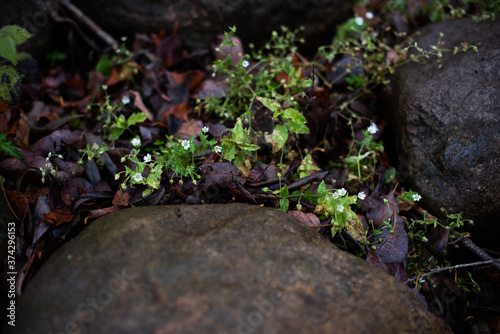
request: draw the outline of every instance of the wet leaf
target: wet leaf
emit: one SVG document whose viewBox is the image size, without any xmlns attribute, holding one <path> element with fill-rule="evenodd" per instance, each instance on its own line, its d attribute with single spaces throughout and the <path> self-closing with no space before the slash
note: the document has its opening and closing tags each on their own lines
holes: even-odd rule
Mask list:
<svg viewBox="0 0 500 334">
<path fill-rule="evenodd" d="M 312 213 L 305 213 L 301 211 L 297 210 L 291 210 L 287 213 L 291 216 L 299 220 L 316 231 L 319 232 L 321 229 L 321 222 L 318 217 L 318 216 Z"/>
<path fill-rule="evenodd" d="M 169 67 L 173 66 L 180 62 L 183 58 L 182 49 L 182 44 L 180 39 L 177 34 L 173 34 L 169 36 L 162 40 L 156 51 L 156 55 Z"/>
<path fill-rule="evenodd" d="M 204 184 L 204 187 L 207 188 L 214 185 L 218 185 L 224 187 L 234 184 L 236 182 L 242 184 L 244 184 L 246 181 L 239 169 L 232 164 L 228 162 L 216 162 L 199 166 L 202 170 L 202 176 L 206 177 Z"/>
<path fill-rule="evenodd" d="M 43 217 L 46 222 L 56 227 L 61 225 L 65 223 L 71 222 L 73 220 L 73 216 L 72 211 L 70 207 L 65 207 L 62 209 L 57 208 L 52 210 L 51 212 L 47 214 L 43 214 Z"/>
</svg>

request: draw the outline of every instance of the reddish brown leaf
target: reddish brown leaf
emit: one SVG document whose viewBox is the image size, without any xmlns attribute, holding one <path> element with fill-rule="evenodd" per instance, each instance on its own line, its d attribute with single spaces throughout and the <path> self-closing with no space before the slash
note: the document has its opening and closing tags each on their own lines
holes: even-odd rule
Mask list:
<svg viewBox="0 0 500 334">
<path fill-rule="evenodd" d="M 188 136 L 194 135 L 196 138 L 199 134 L 199 133 L 203 127 L 203 125 L 202 121 L 193 119 L 189 121 L 182 124 L 178 129 L 176 133 L 178 134 L 182 134 Z"/>
<path fill-rule="evenodd" d="M 153 117 L 151 113 L 147 107 L 144 104 L 142 100 L 141 96 L 138 92 L 134 91 L 130 91 L 130 95 L 131 93 L 134 97 L 134 106 L 135 106 L 140 110 L 147 115 L 148 115 L 148 120 L 151 121 L 153 120 Z"/>
<path fill-rule="evenodd" d="M 43 214 L 43 217 L 46 222 L 51 224 L 51 225 L 56 227 L 65 223 L 71 222 L 73 220 L 73 216 L 72 211 L 70 207 L 65 207 L 62 209 L 58 209 L 60 208 L 53 209 L 50 213 L 46 214 Z"/>
<path fill-rule="evenodd" d="M 31 151 L 45 157 L 47 156 L 49 152 L 53 152 L 52 153 L 60 151 L 61 143 L 71 144 L 72 143 L 80 138 L 82 134 L 80 131 L 71 131 L 68 129 L 61 129 L 55 131 L 49 135 L 42 138 L 32 145 L 30 147 L 30 151 Z"/>
<path fill-rule="evenodd" d="M 19 221 L 23 221 L 28 211 L 28 200 L 25 194 L 21 193 L 21 192 L 4 189 L 5 193 L 10 205 L 11 210 Z"/>
<path fill-rule="evenodd" d="M 184 102 L 184 103 L 177 104 L 170 107 L 167 111 L 162 114 L 162 119 L 165 124 L 168 124 L 168 120 L 170 116 L 170 115 L 174 115 L 176 118 L 184 122 L 188 122 L 188 118 L 187 116 L 191 110 L 191 109 L 188 104 L 188 102 Z"/>
<path fill-rule="evenodd" d="M 130 201 L 131 195 L 129 192 L 125 192 L 125 194 L 120 187 L 119 190 L 116 192 L 112 202 L 113 206 L 117 206 L 115 207 L 122 206 L 130 206 Z"/>
<path fill-rule="evenodd" d="M 235 181 L 243 185 L 246 181 L 239 169 L 232 164 L 228 162 L 214 162 L 214 163 L 202 165 L 200 167 L 202 170 L 202 175 L 206 177 L 204 187 L 209 187 L 214 185 L 218 185 L 222 187 L 225 187 L 230 185 L 234 185 Z"/>
<path fill-rule="evenodd" d="M 289 210 L 288 214 L 297 219 L 301 221 L 308 226 L 312 228 L 316 231 L 319 232 L 321 229 L 321 223 L 318 217 L 313 213 L 305 213 L 301 211 L 297 210 Z"/>
</svg>

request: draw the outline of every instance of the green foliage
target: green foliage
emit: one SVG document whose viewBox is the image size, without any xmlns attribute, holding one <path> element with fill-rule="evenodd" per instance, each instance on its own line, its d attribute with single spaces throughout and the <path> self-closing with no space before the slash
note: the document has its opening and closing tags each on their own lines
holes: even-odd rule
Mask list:
<svg viewBox="0 0 500 334">
<path fill-rule="evenodd" d="M 19 53 L 16 47 L 23 43 L 31 36 L 27 30 L 16 25 L 9 25 L 0 29 L 0 99 L 11 106 L 15 106 L 19 101 L 19 99 L 21 76 L 18 72 L 17 66 L 19 61 L 24 60 L 31 60 L 32 58 L 28 53 Z"/>
<path fill-rule="evenodd" d="M 471 8 L 474 8 L 479 12 L 471 17 L 476 21 L 493 20 L 499 15 L 500 5 L 498 0 L 428 0 L 420 2 L 416 13 L 413 13 L 414 16 L 421 16 L 427 18 L 432 22 L 434 22 L 470 16 L 467 11 Z M 383 11 L 389 12 L 396 11 L 400 11 L 407 14 L 409 14 L 408 1 L 404 0 L 391 0 L 386 2 Z"/>
<path fill-rule="evenodd" d="M 241 167 L 246 166 L 249 168 L 250 161 L 246 158 L 250 153 L 259 149 L 260 147 L 251 143 L 251 130 L 243 127 L 242 120 L 238 119 L 235 124 L 234 128 L 230 130 L 230 135 L 226 136 L 221 139 L 222 147 L 222 154 L 223 158 L 233 162 L 234 166 Z"/>
<path fill-rule="evenodd" d="M 6 154 L 12 157 L 14 157 L 20 159 L 22 158 L 22 154 L 19 151 L 14 145 L 7 137 L 7 134 L 1 133 L 0 136 L 0 151 L 2 151 Z"/>
</svg>

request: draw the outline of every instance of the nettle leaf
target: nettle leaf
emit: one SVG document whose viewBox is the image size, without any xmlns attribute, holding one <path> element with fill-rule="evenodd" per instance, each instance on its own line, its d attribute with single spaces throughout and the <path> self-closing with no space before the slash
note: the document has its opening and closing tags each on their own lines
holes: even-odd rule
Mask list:
<svg viewBox="0 0 500 334">
<path fill-rule="evenodd" d="M 14 67 L 8 65 L 0 66 L 0 99 L 7 103 L 12 107 L 16 105 L 19 101 L 20 87 L 20 83 L 21 79 L 19 74 Z"/>
<path fill-rule="evenodd" d="M 5 37 L 0 39 L 0 57 L 1 57 L 10 61 L 13 65 L 17 65 L 17 59 L 18 61 L 17 52 L 15 47 L 15 43 L 13 39 L 9 37 Z"/>
<path fill-rule="evenodd" d="M 19 26 L 15 25 L 9 25 L 2 27 L 0 30 L 0 38 L 8 37 L 12 39 L 16 45 L 17 45 L 21 44 L 31 37 L 31 34 L 25 29 Z"/>
</svg>

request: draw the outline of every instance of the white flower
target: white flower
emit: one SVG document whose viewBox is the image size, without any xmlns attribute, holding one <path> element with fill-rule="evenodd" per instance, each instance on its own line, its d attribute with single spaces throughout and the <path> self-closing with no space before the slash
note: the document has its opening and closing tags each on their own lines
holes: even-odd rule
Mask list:
<svg viewBox="0 0 500 334">
<path fill-rule="evenodd" d="M 219 153 L 221 153 L 222 149 L 222 147 L 217 145 L 217 146 L 214 147 L 214 152 Z"/>
<path fill-rule="evenodd" d="M 138 138 L 133 138 L 131 141 L 132 146 L 137 147 L 139 147 L 141 144 L 141 140 Z"/>
<path fill-rule="evenodd" d="M 339 196 L 338 192 L 336 192 L 332 194 L 332 196 L 334 199 L 338 199 L 339 197 Z"/>
<path fill-rule="evenodd" d="M 358 193 L 358 198 L 362 200 L 364 200 L 366 198 L 366 194 L 362 191 Z"/>
<path fill-rule="evenodd" d="M 341 197 L 345 196 L 347 192 L 346 189 L 342 188 L 339 190 L 338 191 L 338 192 L 340 196 Z"/>
<path fill-rule="evenodd" d="M 136 182 L 141 182 L 143 179 L 142 175 L 140 174 L 142 173 L 135 173 L 133 177 L 133 180 Z"/>
<path fill-rule="evenodd" d="M 366 18 L 370 20 L 373 19 L 374 16 L 372 12 L 367 12 L 365 16 L 366 16 Z"/>
<path fill-rule="evenodd" d="M 146 163 L 150 162 L 151 160 L 151 155 L 148 153 L 145 157 L 144 155 L 143 161 Z"/>
<path fill-rule="evenodd" d="M 181 143 L 182 147 L 186 150 L 188 150 L 190 148 L 190 144 L 189 140 L 183 140 Z"/>
<path fill-rule="evenodd" d="M 229 116 L 230 115 L 226 112 L 223 114 L 225 118 L 228 118 Z"/>
<path fill-rule="evenodd" d="M 127 104 L 131 101 L 130 100 L 128 96 L 123 96 L 122 101 L 121 99 L 122 104 L 126 105 Z"/>
<path fill-rule="evenodd" d="M 414 201 L 418 201 L 422 198 L 419 194 L 415 193 L 417 194 L 413 194 L 412 197 Z"/>
<path fill-rule="evenodd" d="M 378 132 L 378 128 L 375 123 L 373 123 L 367 128 L 369 129 L 367 129 L 370 134 L 374 134 Z"/>
<path fill-rule="evenodd" d="M 294 97 L 292 97 L 289 99 L 293 101 L 294 99 Z"/>
<path fill-rule="evenodd" d="M 105 90 L 107 90 L 108 86 L 107 88 L 107 85 L 102 85 L 102 89 Z"/>
<path fill-rule="evenodd" d="M 338 205 L 337 207 L 337 211 L 342 212 L 344 211 L 344 206 L 342 205 Z"/>
<path fill-rule="evenodd" d="M 206 126 L 202 128 L 202 132 L 205 133 L 207 133 L 209 130 L 210 129 Z"/>
<path fill-rule="evenodd" d="M 356 17 L 355 19 L 355 23 L 360 26 L 363 25 L 364 21 L 362 17 Z"/>
<path fill-rule="evenodd" d="M 242 63 L 242 66 L 245 68 L 249 66 L 249 62 L 246 60 L 245 59 Z"/>
<path fill-rule="evenodd" d="M 122 36 L 121 39 L 121 41 L 125 42 L 127 39 L 127 37 L 126 36 Z"/>
</svg>

